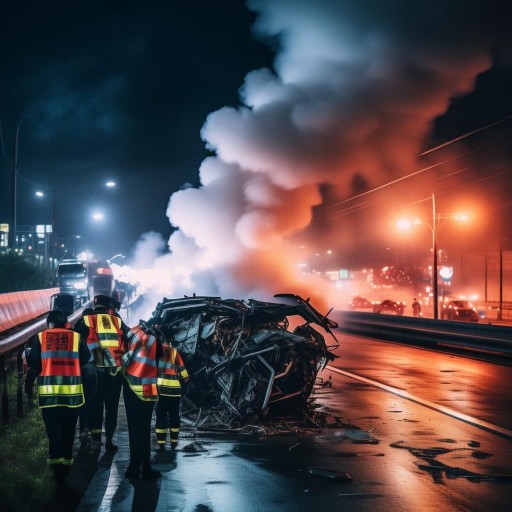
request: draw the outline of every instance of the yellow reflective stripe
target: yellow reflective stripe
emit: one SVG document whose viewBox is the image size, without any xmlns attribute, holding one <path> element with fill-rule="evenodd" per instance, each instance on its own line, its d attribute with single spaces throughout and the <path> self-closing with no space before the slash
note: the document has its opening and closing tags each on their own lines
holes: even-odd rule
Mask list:
<svg viewBox="0 0 512 512">
<path fill-rule="evenodd" d="M 185 379 L 189 377 L 188 373 L 186 369 L 183 369 L 180 373 L 181 377 Z"/>
<path fill-rule="evenodd" d="M 161 385 L 171 387 L 181 387 L 181 385 L 178 379 L 169 379 L 159 378 L 158 380 L 158 384 Z"/>
<path fill-rule="evenodd" d="M 169 429 L 160 429 L 156 428 L 155 431 L 158 435 L 158 433 L 162 434 L 166 434 L 168 430 Z"/>
<path fill-rule="evenodd" d="M 78 353 L 79 349 L 80 336 L 78 333 L 74 333 L 73 346 L 73 351 Z"/>
<path fill-rule="evenodd" d="M 137 394 L 138 398 L 139 398 L 146 401 L 157 401 L 158 399 L 158 394 L 154 395 L 146 396 L 144 396 L 143 387 L 142 385 L 138 385 L 129 383 L 130 386 L 133 391 Z M 156 389 L 156 384 L 155 387 Z"/>
<path fill-rule="evenodd" d="M 54 394 L 63 395 L 68 395 L 83 394 L 83 384 L 67 385 L 62 384 L 60 385 L 46 385 L 38 386 L 38 393 L 41 395 L 56 395 Z"/>
<path fill-rule="evenodd" d="M 118 347 L 119 343 L 119 340 L 117 339 L 115 340 L 100 340 L 100 343 L 101 347 Z"/>
<path fill-rule="evenodd" d="M 63 458 L 62 464 L 65 465 L 71 466 L 73 463 L 74 459 L 67 459 Z"/>
<path fill-rule="evenodd" d="M 64 462 L 64 458 L 60 457 L 62 458 L 51 459 L 47 459 L 47 461 L 49 465 L 56 464 L 60 464 Z"/>
<path fill-rule="evenodd" d="M 171 429 L 171 433 L 178 433 L 180 429 L 178 428 L 171 428 L 170 431 Z"/>
</svg>

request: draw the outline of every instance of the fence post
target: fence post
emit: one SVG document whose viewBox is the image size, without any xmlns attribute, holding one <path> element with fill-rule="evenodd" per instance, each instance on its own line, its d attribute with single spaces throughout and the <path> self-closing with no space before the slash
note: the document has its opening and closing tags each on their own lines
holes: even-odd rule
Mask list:
<svg viewBox="0 0 512 512">
<path fill-rule="evenodd" d="M 2 383 L 3 387 L 2 398 L 2 425 L 7 425 L 9 422 L 9 404 L 7 392 L 7 378 L 5 364 L 6 364 L 5 355 L 1 355 L 0 358 L 0 376 Z"/>
<path fill-rule="evenodd" d="M 18 381 L 17 390 L 17 417 L 19 418 L 23 417 L 23 361 L 22 356 L 24 348 L 24 343 L 18 347 L 17 352 L 17 383 Z"/>
</svg>

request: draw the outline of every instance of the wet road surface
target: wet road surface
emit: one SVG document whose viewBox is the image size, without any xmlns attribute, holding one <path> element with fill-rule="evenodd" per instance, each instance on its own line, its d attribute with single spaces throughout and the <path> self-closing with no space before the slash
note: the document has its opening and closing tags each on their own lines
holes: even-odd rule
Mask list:
<svg viewBox="0 0 512 512">
<path fill-rule="evenodd" d="M 287 419 L 268 424 L 264 435 L 256 427 L 251 434 L 200 433 L 184 429 L 177 452 L 156 453 L 154 467 L 162 472 L 162 478 L 155 480 L 126 480 L 123 475 L 128 463 L 128 441 L 124 411 L 121 406 L 117 441 L 121 449 L 113 456 L 102 451 L 92 456 L 85 445 L 79 452 L 64 492 L 48 510 L 115 511 L 253 512 L 258 511 L 419 511 L 509 511 L 512 505 L 512 440 L 372 385 L 372 380 L 406 391 L 417 397 L 506 429 L 511 427 L 510 381 L 512 369 L 406 347 L 343 335 L 336 366 L 369 380 L 364 382 L 326 368 L 320 377 L 325 380 L 332 374 L 334 388 L 317 387 L 314 396 L 318 418 L 325 418 L 327 425 L 311 429 Z"/>
</svg>

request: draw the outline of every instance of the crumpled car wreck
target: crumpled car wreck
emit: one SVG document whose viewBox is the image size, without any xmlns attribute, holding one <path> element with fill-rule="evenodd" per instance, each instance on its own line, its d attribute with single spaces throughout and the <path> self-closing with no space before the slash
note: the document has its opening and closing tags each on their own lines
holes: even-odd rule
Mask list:
<svg viewBox="0 0 512 512">
<path fill-rule="evenodd" d="M 337 357 L 331 352 L 339 345 L 332 331 L 338 324 L 318 312 L 309 302 L 296 295 L 275 294 L 276 302 L 264 302 L 251 299 L 241 300 L 194 296 L 181 299 L 162 299 L 146 324 L 159 330 L 161 335 L 169 339 L 182 355 L 191 378 L 182 401 L 181 418 L 186 425 L 204 428 L 238 428 L 265 416 L 279 416 L 288 415 L 304 408 L 312 391 L 318 372 Z M 334 337 L 335 344 L 328 347 L 322 334 L 311 325 L 315 324 Z"/>
</svg>

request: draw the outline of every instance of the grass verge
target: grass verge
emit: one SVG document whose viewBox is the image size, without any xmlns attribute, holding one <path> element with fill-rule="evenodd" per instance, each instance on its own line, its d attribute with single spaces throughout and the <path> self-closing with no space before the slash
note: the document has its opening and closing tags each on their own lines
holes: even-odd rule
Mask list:
<svg viewBox="0 0 512 512">
<path fill-rule="evenodd" d="M 4 512 L 37 512 L 42 511 L 55 493 L 56 489 L 47 465 L 48 449 L 48 443 L 44 424 L 40 412 L 37 407 L 27 412 L 28 406 L 25 400 L 25 416 L 21 418 L 16 418 L 16 389 L 17 385 L 15 373 L 9 371 L 7 388 L 9 392 L 10 402 L 10 423 L 0 428 L 0 501 L 0 509 Z"/>
</svg>

